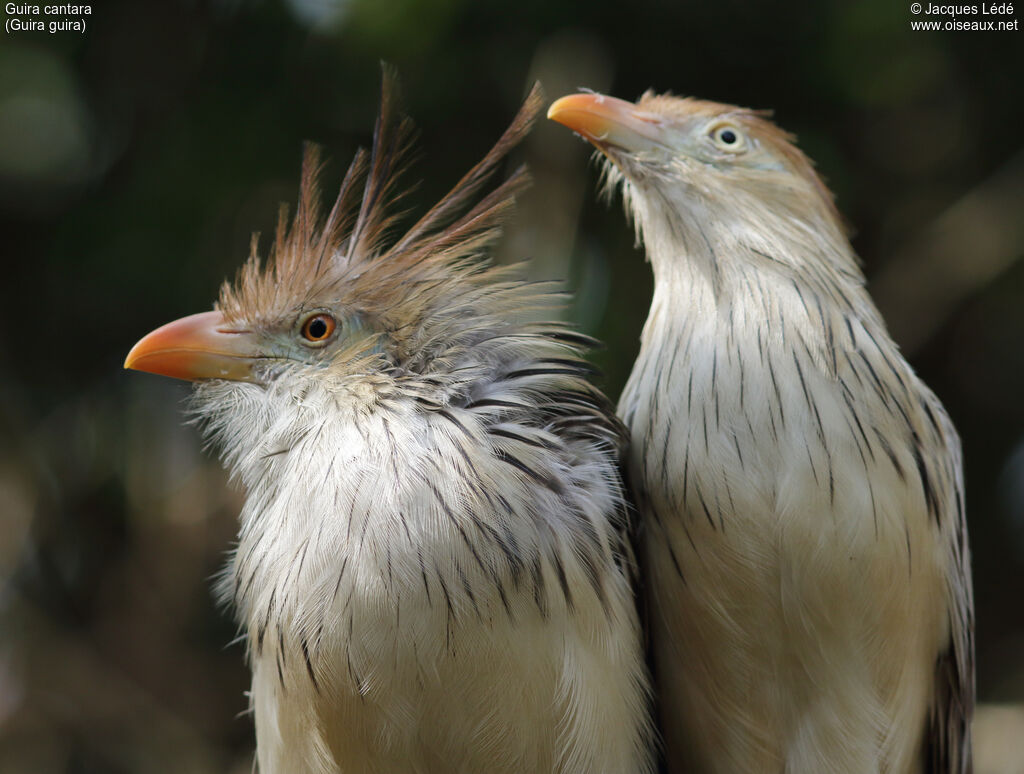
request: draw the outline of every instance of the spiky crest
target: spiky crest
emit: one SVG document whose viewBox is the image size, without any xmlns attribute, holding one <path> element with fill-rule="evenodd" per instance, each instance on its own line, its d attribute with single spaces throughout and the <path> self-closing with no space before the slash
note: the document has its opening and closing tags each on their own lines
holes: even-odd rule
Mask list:
<svg viewBox="0 0 1024 774">
<path fill-rule="evenodd" d="M 289 226 L 286 208 L 282 208 L 270 257 L 262 267 L 254 237 L 250 256 L 233 283 L 223 285 L 218 306 L 229 319 L 255 324 L 268 323 L 317 304 L 351 301 L 371 317 L 387 312 L 389 318 L 408 318 L 413 311 L 407 307 L 412 300 L 421 314 L 428 309 L 431 298 L 449 290 L 452 283 L 467 279 L 477 288 L 507 279 L 503 268 L 486 268 L 478 261 L 482 250 L 495 240 L 516 196 L 529 182 L 523 167 L 472 206 L 474 199 L 508 153 L 526 136 L 544 101 L 538 84 L 534 86 L 512 123 L 488 153 L 446 195 L 389 248 L 385 243 L 400 214 L 394 206 L 409 190 L 398 187 L 412 137 L 412 123 L 398 113 L 396 76 L 386 67 L 383 76 L 381 105 L 370 152 L 358 151 L 345 176 L 338 195 L 325 220 L 320 217 L 320 151 L 315 145 L 307 146 L 304 157 L 298 209 Z"/>
</svg>

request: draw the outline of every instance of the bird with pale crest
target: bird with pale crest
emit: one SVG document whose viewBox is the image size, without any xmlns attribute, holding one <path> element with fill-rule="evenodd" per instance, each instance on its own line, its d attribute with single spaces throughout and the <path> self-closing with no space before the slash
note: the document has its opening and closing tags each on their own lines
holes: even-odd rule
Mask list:
<svg viewBox="0 0 1024 774">
<path fill-rule="evenodd" d="M 536 89 L 495 147 L 432 209 L 396 239 L 394 203 L 402 194 L 397 181 L 409 143 L 409 125 L 397 116 L 392 78 L 386 75 L 372 150 L 357 155 L 327 216 L 318 215 L 317 154 L 306 153 L 298 210 L 290 226 L 282 215 L 271 257 L 264 267 L 254 253 L 233 284 L 224 284 L 216 310 L 180 319 L 144 337 L 130 353 L 125 366 L 197 382 L 192 412 L 246 491 L 238 542 L 221 585 L 247 635 L 259 769 L 261 773 L 520 772 L 643 774 L 653 769 L 648 681 L 633 594 L 634 568 L 617 460 L 625 434 L 606 398 L 588 381 L 591 371 L 581 354 L 592 342 L 565 324 L 532 322 L 526 315 L 558 300 L 558 294 L 518 279 L 516 268 L 488 265 L 485 254 L 527 179 L 522 169 L 486 194 L 486 181 L 529 128 L 542 102 Z"/>
<path fill-rule="evenodd" d="M 635 104 L 589 92 L 555 101 L 547 115 L 581 134 L 603 153 L 606 188 L 619 186 L 655 276 L 654 295 L 636 363 L 618 407 L 631 435 L 629 475 L 642 520 L 641 562 L 650 612 L 653 679 L 669 772 L 729 774 L 740 772 L 960 773 L 970 771 L 970 721 L 974 703 L 972 602 L 959 440 L 944 408 L 903 359 L 864 287 L 865 281 L 828 190 L 790 136 L 757 111 L 649 92 Z"/>
</svg>

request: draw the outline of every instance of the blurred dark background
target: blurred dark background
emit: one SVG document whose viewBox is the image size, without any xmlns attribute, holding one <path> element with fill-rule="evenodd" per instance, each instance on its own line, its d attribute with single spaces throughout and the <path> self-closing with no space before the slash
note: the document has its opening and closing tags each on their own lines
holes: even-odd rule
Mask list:
<svg viewBox="0 0 1024 774">
<path fill-rule="evenodd" d="M 250 231 L 271 232 L 279 202 L 294 202 L 303 140 L 325 144 L 335 182 L 357 146 L 368 142 L 377 105 L 381 59 L 394 63 L 403 79 L 405 109 L 421 127 L 420 158 L 408 180 L 424 180 L 412 201 L 421 208 L 446 191 L 501 133 L 533 79 L 541 79 L 550 99 L 586 86 L 632 100 L 648 87 L 774 110 L 779 124 L 796 133 L 838 196 L 879 305 L 912 363 L 945 402 L 964 439 L 975 582 L 980 699 L 993 705 L 979 734 L 988 772 L 1024 772 L 993 751 L 1023 747 L 1024 656 L 1024 145 L 1024 39 L 1019 32 L 913 32 L 909 2 L 807 3 L 495 0 L 182 0 L 159 3 L 113 0 L 94 4 L 85 33 L 10 32 L 0 38 L 0 237 L 3 259 L 0 346 L 0 772 L 249 772 L 253 730 L 245 714 L 247 672 L 229 615 L 217 608 L 209 588 L 232 542 L 240 498 L 179 411 L 188 386 L 120 369 L 125 353 L 142 334 L 171 319 L 210 308 L 219 284 L 246 256 Z M 630 370 L 652 283 L 618 203 L 599 203 L 587 145 L 545 121 L 518 155 L 531 164 L 537 182 L 500 250 L 501 261 L 530 257 L 533 276 L 562 278 L 579 294 L 568 314 L 609 346 L 597 356 L 614 398 Z"/>
</svg>

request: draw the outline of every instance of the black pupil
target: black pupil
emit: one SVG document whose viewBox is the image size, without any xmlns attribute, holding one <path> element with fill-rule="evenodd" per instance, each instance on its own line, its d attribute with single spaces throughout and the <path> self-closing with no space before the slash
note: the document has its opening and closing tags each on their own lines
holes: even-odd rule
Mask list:
<svg viewBox="0 0 1024 774">
<path fill-rule="evenodd" d="M 728 144 L 732 144 L 736 142 L 737 138 L 736 134 L 731 130 L 725 129 L 720 134 L 720 138 L 723 143 Z"/>
<path fill-rule="evenodd" d="M 312 319 L 308 325 L 308 335 L 313 339 L 321 339 L 327 334 L 328 324 L 320 317 Z"/>
</svg>

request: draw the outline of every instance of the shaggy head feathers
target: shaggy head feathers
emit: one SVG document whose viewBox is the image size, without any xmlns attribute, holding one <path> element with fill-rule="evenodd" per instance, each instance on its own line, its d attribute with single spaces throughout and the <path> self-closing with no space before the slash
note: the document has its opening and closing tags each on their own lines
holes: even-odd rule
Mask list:
<svg viewBox="0 0 1024 774">
<path fill-rule="evenodd" d="M 487 155 L 437 204 L 400 237 L 388 244 L 398 217 L 395 205 L 408 192 L 398 187 L 412 138 L 411 123 L 397 114 L 395 78 L 385 72 L 381 109 L 370 152 L 360 150 L 346 173 L 339 193 L 325 219 L 321 212 L 318 178 L 321 166 L 318 148 L 308 148 L 304 160 L 298 210 L 290 224 L 283 208 L 269 260 L 261 262 L 255 235 L 250 257 L 232 284 L 224 283 L 217 306 L 231 323 L 282 337 L 294 336 L 303 318 L 318 310 L 330 310 L 339 316 L 340 337 L 347 345 L 306 352 L 312 361 L 349 360 L 359 352 L 386 352 L 396 366 L 419 371 L 427 368 L 431 356 L 458 343 L 464 334 L 492 327 L 495 322 L 541 302 L 536 291 L 513 279 L 508 267 L 491 267 L 481 260 L 486 249 L 496 239 L 517 195 L 529 182 L 523 167 L 485 196 L 477 196 L 504 157 L 527 134 L 541 106 L 540 87 L 534 87 L 514 121 Z"/>
</svg>

